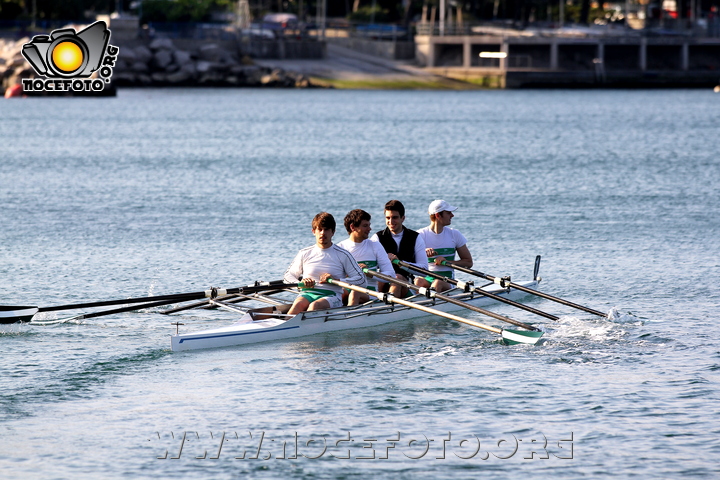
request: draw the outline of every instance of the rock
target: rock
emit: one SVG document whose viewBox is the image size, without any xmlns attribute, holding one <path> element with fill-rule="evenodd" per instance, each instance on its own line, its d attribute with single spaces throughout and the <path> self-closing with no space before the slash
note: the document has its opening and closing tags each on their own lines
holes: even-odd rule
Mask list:
<svg viewBox="0 0 720 480">
<path fill-rule="evenodd" d="M 233 62 L 232 55 L 227 51 L 221 48 L 217 44 L 211 43 L 200 46 L 198 50 L 198 58 L 202 60 L 219 63 L 229 63 Z"/>
<path fill-rule="evenodd" d="M 166 83 L 167 79 L 167 75 L 163 73 L 159 72 L 155 72 L 150 75 L 153 82 L 157 83 L 162 84 Z"/>
<path fill-rule="evenodd" d="M 182 66 L 188 63 L 192 62 L 190 53 L 182 50 L 174 50 L 173 53 L 173 61 L 178 65 Z"/>
<path fill-rule="evenodd" d="M 118 54 L 118 60 L 124 60 L 127 64 L 131 64 L 138 60 L 138 56 L 134 49 L 128 48 L 121 48 Z"/>
<path fill-rule="evenodd" d="M 154 51 L 163 50 L 174 50 L 174 46 L 171 39 L 166 38 L 157 38 L 150 43 L 149 48 Z"/>
<path fill-rule="evenodd" d="M 143 62 L 137 61 L 130 66 L 130 70 L 134 72 L 142 73 L 146 73 L 149 69 L 147 63 Z"/>
<path fill-rule="evenodd" d="M 165 69 L 172 62 L 173 58 L 172 52 L 168 50 L 162 49 L 156 51 L 153 57 L 152 64 L 159 69 Z"/>
<path fill-rule="evenodd" d="M 10 86 L 22 83 L 22 79 L 29 78 L 36 78 L 35 70 L 28 66 L 20 66 L 11 71 L 11 75 L 7 76 L 4 82 L 3 82 L 5 86 Z"/>
<path fill-rule="evenodd" d="M 15 68 L 20 66 L 27 65 L 29 66 L 29 64 L 23 56 L 19 53 L 16 54 L 12 56 L 6 64 L 6 68 Z"/>
<path fill-rule="evenodd" d="M 134 85 L 137 81 L 136 79 L 136 75 L 131 72 L 115 72 L 112 78 L 113 82 L 120 86 L 130 86 Z"/>
<path fill-rule="evenodd" d="M 252 66 L 240 65 L 234 65 L 230 67 L 229 72 L 234 75 L 246 76 L 246 72 L 256 70 L 256 68 Z"/>
<path fill-rule="evenodd" d="M 21 39 L 14 42 L 11 41 L 7 43 L 3 49 L 2 56 L 8 59 L 20 54 L 21 51 L 24 44 L 30 42 L 30 37 L 25 37 Z"/>
<path fill-rule="evenodd" d="M 124 59 L 118 58 L 115 63 L 115 65 L 113 68 L 113 72 L 125 71 L 129 69 L 129 65 L 128 64 Z"/>
<path fill-rule="evenodd" d="M 147 86 L 147 85 L 151 85 L 153 80 L 152 79 L 149 75 L 145 74 L 138 74 L 136 77 L 137 81 L 139 84 Z"/>
<path fill-rule="evenodd" d="M 14 73 L 14 69 L 12 68 L 2 67 L 4 68 L 0 69 L 2 72 L 1 76 L 0 74 L 0 79 L 8 78 L 10 76 Z"/>
<path fill-rule="evenodd" d="M 173 85 L 194 86 L 224 86 L 241 87 L 245 86 L 292 87 L 304 88 L 312 86 L 308 78 L 300 74 L 255 65 L 250 57 L 237 55 L 233 50 L 227 50 L 214 43 L 201 44 L 196 50 L 177 50 L 170 39 L 156 39 L 148 44 L 135 47 L 119 45 L 120 51 L 113 67 L 113 83 L 122 86 L 169 86 Z M 0 39 L 0 83 L 5 88 L 26 78 L 34 78 L 38 76 L 20 53 L 23 45 L 29 42 L 29 37 L 16 42 Z"/>
<path fill-rule="evenodd" d="M 207 61 L 198 61 L 195 66 L 198 73 L 204 74 L 210 71 L 212 67 L 211 63 Z"/>
<path fill-rule="evenodd" d="M 190 62 L 185 64 L 180 67 L 180 71 L 186 72 L 192 76 L 196 76 L 197 70 L 195 64 L 196 63 Z"/>
<path fill-rule="evenodd" d="M 244 74 L 245 72 L 245 81 L 248 86 L 257 86 L 261 84 L 261 80 L 263 75 L 262 69 L 258 67 L 250 67 L 245 69 Z"/>
<path fill-rule="evenodd" d="M 225 76 L 217 72 L 210 71 L 199 76 L 198 83 L 199 85 L 212 86 L 219 85 L 223 83 Z"/>
<path fill-rule="evenodd" d="M 167 74 L 167 81 L 173 84 L 184 83 L 192 78 L 191 74 L 181 69 L 174 73 Z"/>
<path fill-rule="evenodd" d="M 225 77 L 225 83 L 230 86 L 240 86 L 242 83 L 240 79 L 236 76 L 232 75 L 229 75 Z"/>
<path fill-rule="evenodd" d="M 148 63 L 153 57 L 153 54 L 150 49 L 144 46 L 139 46 L 134 49 L 134 53 L 138 62 Z M 122 48 L 121 51 L 122 53 Z"/>
</svg>

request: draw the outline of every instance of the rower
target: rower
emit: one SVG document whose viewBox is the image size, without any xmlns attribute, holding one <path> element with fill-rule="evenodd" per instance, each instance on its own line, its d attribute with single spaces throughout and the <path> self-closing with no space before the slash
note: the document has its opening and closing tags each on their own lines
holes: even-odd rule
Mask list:
<svg viewBox="0 0 720 480">
<path fill-rule="evenodd" d="M 284 282 L 289 283 L 302 283 L 301 292 L 288 312 L 288 315 L 295 315 L 302 312 L 334 308 L 342 306 L 342 288 L 326 282 L 331 278 L 362 287 L 366 286 L 366 277 L 351 254 L 346 250 L 332 243 L 332 238 L 336 229 L 336 223 L 334 217 L 326 212 L 321 212 L 314 217 L 312 223 L 312 232 L 316 239 L 315 245 L 300 250 L 284 275 Z"/>
<path fill-rule="evenodd" d="M 373 271 L 379 271 L 383 274 L 395 278 L 395 273 L 392 265 L 385 251 L 379 242 L 373 242 L 368 239 L 371 229 L 371 217 L 369 213 L 361 209 L 354 209 L 347 214 L 344 219 L 344 225 L 349 235 L 349 238 L 336 244 L 351 253 L 357 262 L 360 268 L 367 268 Z M 367 293 L 353 290 L 344 293 L 343 297 L 350 306 L 367 302 L 371 299 Z M 378 291 L 378 284 L 384 284 L 384 282 L 379 282 L 373 277 L 368 277 L 366 289 Z"/>
<path fill-rule="evenodd" d="M 449 227 L 454 216 L 453 212 L 458 209 L 443 200 L 435 200 L 429 205 L 428 212 L 430 219 L 430 225 L 419 230 L 418 233 L 425 243 L 428 262 L 428 270 L 452 279 L 454 270 L 450 267 L 442 264 L 442 262 L 467 268 L 471 268 L 473 264 L 472 257 L 468 248 L 465 236 L 457 230 Z M 415 284 L 421 287 L 431 287 L 439 292 L 448 290 L 452 287 L 450 283 L 433 277 L 415 277 Z M 457 254 L 460 260 L 455 260 Z"/>
<path fill-rule="evenodd" d="M 380 243 L 386 252 L 390 261 L 397 259 L 414 264 L 422 268 L 426 268 L 426 249 L 424 241 L 416 231 L 409 229 L 403 225 L 405 218 L 405 206 L 398 200 L 391 200 L 385 204 L 384 211 L 386 228 L 372 237 L 371 241 Z M 389 291 L 393 296 L 400 298 L 406 297 L 409 291 L 405 286 L 391 285 Z M 411 281 L 412 275 L 398 266 L 393 264 L 397 279 L 407 282 Z M 388 290 L 387 283 L 380 286 L 382 293 Z"/>
</svg>

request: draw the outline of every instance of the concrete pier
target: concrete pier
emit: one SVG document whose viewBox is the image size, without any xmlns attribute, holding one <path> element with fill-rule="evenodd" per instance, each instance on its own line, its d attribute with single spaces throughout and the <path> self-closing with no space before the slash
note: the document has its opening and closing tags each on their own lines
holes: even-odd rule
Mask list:
<svg viewBox="0 0 720 480">
<path fill-rule="evenodd" d="M 416 60 L 430 71 L 459 79 L 491 84 L 506 88 L 568 86 L 713 86 L 720 83 L 720 38 L 618 36 L 574 38 L 536 36 L 484 35 L 459 35 L 455 36 L 415 35 Z M 506 58 L 481 58 L 480 52 L 506 53 Z"/>
</svg>

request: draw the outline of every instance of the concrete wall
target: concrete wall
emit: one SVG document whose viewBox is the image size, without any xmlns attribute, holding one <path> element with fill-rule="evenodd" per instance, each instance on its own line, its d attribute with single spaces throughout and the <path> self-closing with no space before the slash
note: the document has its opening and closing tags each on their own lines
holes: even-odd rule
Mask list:
<svg viewBox="0 0 720 480">
<path fill-rule="evenodd" d="M 326 42 L 322 41 L 274 39 L 276 40 L 254 39 L 243 39 L 239 44 L 240 51 L 245 54 L 255 58 L 272 59 L 321 59 L 327 57 L 327 49 Z"/>
<path fill-rule="evenodd" d="M 517 37 L 481 35 L 449 36 L 425 36 L 415 36 L 417 62 L 431 70 L 457 78 L 484 78 L 495 73 L 506 77 L 505 83 L 508 87 L 529 86 L 614 86 L 714 86 L 720 82 L 720 39 L 677 37 L 601 37 L 597 38 Z M 507 52 L 507 59 L 480 59 L 480 51 Z"/>
<path fill-rule="evenodd" d="M 382 41 L 351 37 L 327 37 L 327 41 L 356 51 L 362 53 L 372 55 L 391 60 L 406 60 L 415 58 L 415 46 L 414 42 L 404 41 Z"/>
</svg>

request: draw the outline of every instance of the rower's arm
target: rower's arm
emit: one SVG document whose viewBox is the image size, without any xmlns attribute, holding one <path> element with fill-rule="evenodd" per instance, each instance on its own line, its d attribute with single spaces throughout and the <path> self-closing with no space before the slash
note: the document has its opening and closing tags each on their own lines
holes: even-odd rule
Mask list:
<svg viewBox="0 0 720 480">
<path fill-rule="evenodd" d="M 415 243 L 415 247 L 414 251 L 415 255 L 415 262 L 410 262 L 414 265 L 421 268 L 426 269 L 428 268 L 428 262 L 427 258 L 426 245 L 424 239 L 421 234 L 417 236 Z"/>
<path fill-rule="evenodd" d="M 393 268 L 392 264 L 387 254 L 381 244 L 375 243 L 373 246 L 374 251 L 378 266 L 378 271 L 383 274 L 390 276 L 395 277 L 395 272 Z"/>
<path fill-rule="evenodd" d="M 343 254 L 339 256 L 345 274 L 347 277 L 341 280 L 347 283 L 363 287 L 367 285 L 365 274 L 362 271 L 354 258 L 349 252 L 339 247 Z"/>
<path fill-rule="evenodd" d="M 302 261 L 302 256 L 300 251 L 296 256 L 291 264 L 286 271 L 283 279 L 285 283 L 298 283 L 303 276 Z"/>
<path fill-rule="evenodd" d="M 473 265 L 473 261 L 472 256 L 466 244 L 462 246 L 457 248 L 456 252 L 459 257 L 459 260 L 446 261 L 447 263 L 467 268 L 471 268 Z"/>
</svg>

